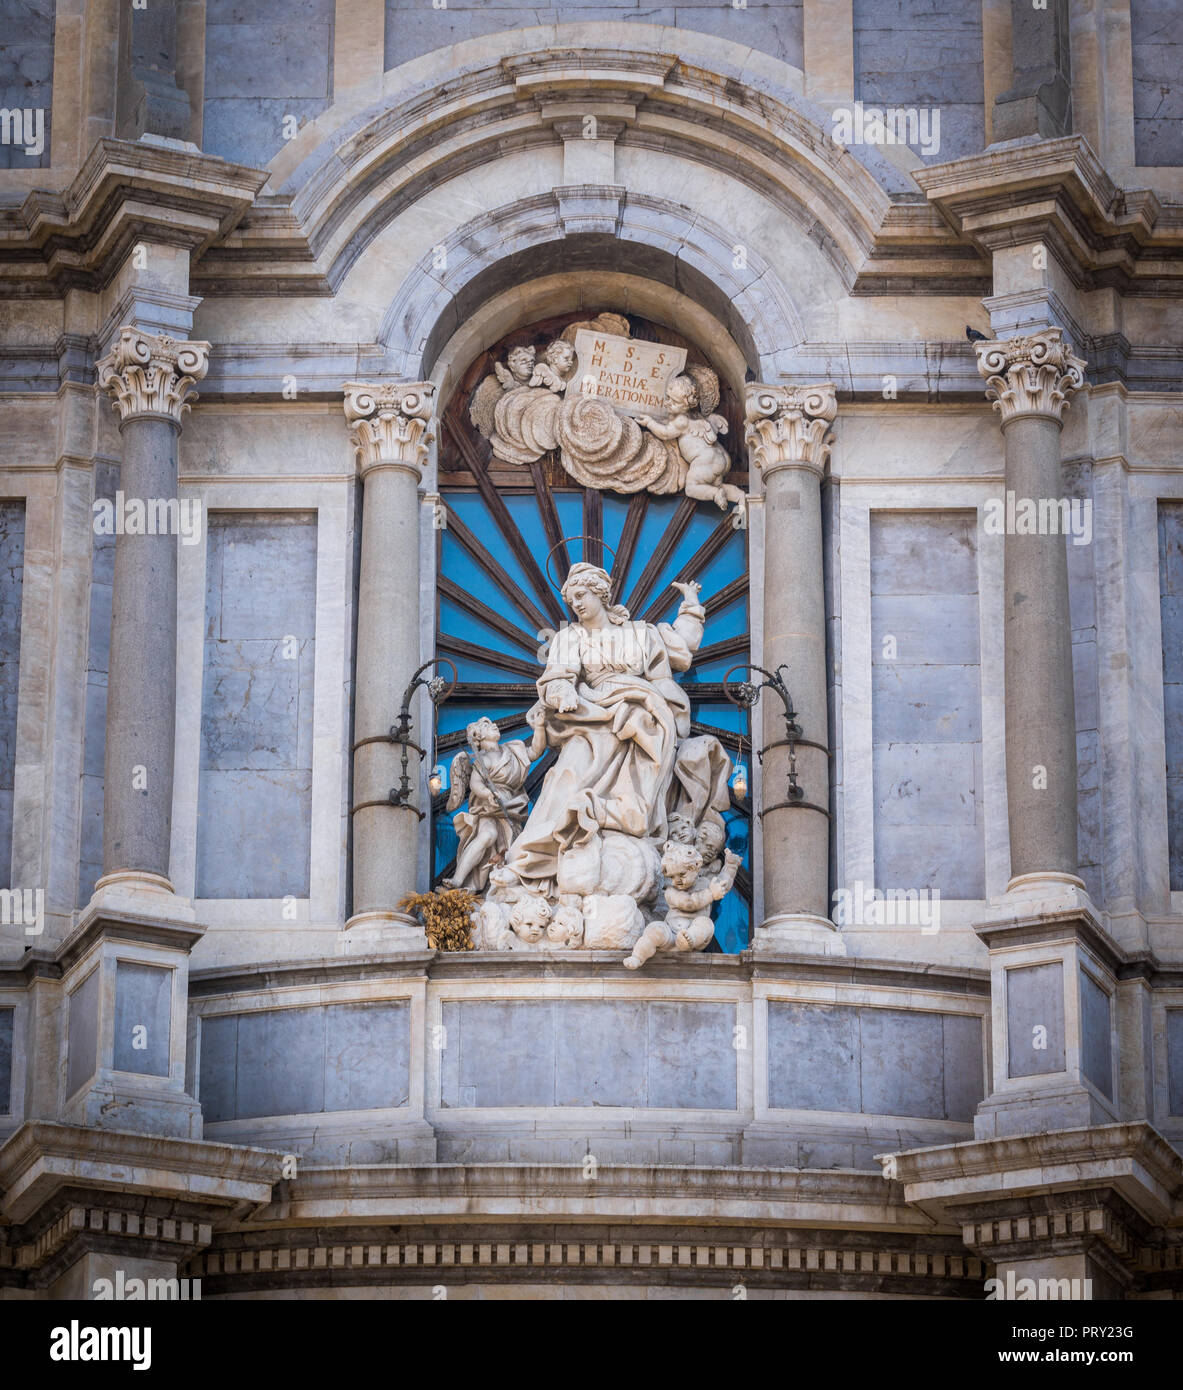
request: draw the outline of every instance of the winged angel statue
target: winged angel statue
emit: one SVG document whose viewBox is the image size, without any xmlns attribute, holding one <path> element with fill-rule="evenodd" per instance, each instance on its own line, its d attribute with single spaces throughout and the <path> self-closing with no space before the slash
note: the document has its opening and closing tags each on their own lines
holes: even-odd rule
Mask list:
<svg viewBox="0 0 1183 1390">
<path fill-rule="evenodd" d="M 630 332 L 626 318 L 605 312 L 593 320 L 571 324 L 539 354 L 534 346 L 515 346 L 479 385 L 470 403 L 470 418 L 477 429 L 490 440 L 495 457 L 510 464 L 528 465 L 556 448 L 566 471 L 581 485 L 624 493 L 646 490 L 656 493 L 684 492 L 689 497 L 713 502 L 723 510 L 731 503 L 739 513 L 745 503 L 742 490 L 724 480 L 731 462 L 718 437 L 727 431 L 727 420 L 714 412 L 720 400 L 718 376 L 707 366 L 690 364 L 669 380 L 662 405 L 666 419 L 624 413 L 593 391 L 567 390 L 579 369 L 574 340 L 580 329 L 627 338 Z"/>
</svg>

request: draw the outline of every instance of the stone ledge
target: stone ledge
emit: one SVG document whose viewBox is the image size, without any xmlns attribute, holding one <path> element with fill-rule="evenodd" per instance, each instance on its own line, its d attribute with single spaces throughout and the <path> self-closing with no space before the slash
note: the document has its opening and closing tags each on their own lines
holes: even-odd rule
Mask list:
<svg viewBox="0 0 1183 1390">
<path fill-rule="evenodd" d="M 0 1150 L 0 1215 L 13 1224 L 24 1222 L 61 1188 L 93 1189 L 190 1199 L 215 1208 L 251 1209 L 271 1200 L 273 1184 L 281 1178 L 283 1153 L 207 1141 L 177 1139 L 34 1120 L 24 1123 Z"/>
<path fill-rule="evenodd" d="M 1148 1123 L 1141 1121 L 1046 1133 L 1040 1133 L 880 1155 L 885 1177 L 902 1183 L 905 1200 L 937 1219 L 948 1220 L 952 1205 L 995 1198 L 1009 1198 L 1104 1187 L 1117 1191 L 1142 1218 L 1158 1226 L 1183 1223 L 1183 1157 Z"/>
</svg>

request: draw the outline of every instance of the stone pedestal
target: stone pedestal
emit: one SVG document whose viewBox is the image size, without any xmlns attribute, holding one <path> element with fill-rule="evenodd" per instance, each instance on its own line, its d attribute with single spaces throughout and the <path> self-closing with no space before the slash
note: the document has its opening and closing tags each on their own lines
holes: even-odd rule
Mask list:
<svg viewBox="0 0 1183 1390">
<path fill-rule="evenodd" d="M 816 386 L 748 385 L 746 400 L 746 438 L 752 463 L 763 474 L 765 498 L 763 665 L 774 674 L 781 665 L 803 735 L 796 747 L 797 777 L 805 798 L 795 804 L 789 797 L 790 750 L 786 743 L 784 706 L 771 690 L 763 691 L 759 714 L 762 746 L 764 921 L 757 926 L 753 946 L 758 950 L 845 954 L 844 946 L 829 915 L 829 780 L 822 533 L 821 482 L 831 441 L 827 431 L 837 412 L 835 387 L 828 383 Z"/>
<path fill-rule="evenodd" d="M 434 389 L 433 383 L 374 385 L 346 383 L 344 407 L 363 483 L 354 721 L 353 854 L 353 906 L 342 949 L 349 953 L 426 949 L 426 938 L 420 923 L 398 907 L 404 896 L 415 891 L 421 782 L 419 753 L 411 747 L 408 765 L 412 791 L 408 805 L 391 805 L 389 796 L 402 777 L 402 748 L 389 740 L 404 690 L 419 664 L 419 603 L 420 567 L 418 488 L 427 456 Z M 412 738 L 425 749 L 431 732 L 412 724 Z"/>
</svg>

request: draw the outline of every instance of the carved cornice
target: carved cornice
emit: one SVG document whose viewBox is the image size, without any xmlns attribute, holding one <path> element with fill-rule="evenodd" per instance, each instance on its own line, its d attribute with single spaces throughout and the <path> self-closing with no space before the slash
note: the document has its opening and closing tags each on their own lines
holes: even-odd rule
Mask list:
<svg viewBox="0 0 1183 1390">
<path fill-rule="evenodd" d="M 110 394 L 123 422 L 143 416 L 164 417 L 179 425 L 183 414 L 197 394 L 192 388 L 208 371 L 210 346 L 209 342 L 182 341 L 144 333 L 134 327 L 124 326 L 113 349 L 96 364 L 99 387 Z"/>
<path fill-rule="evenodd" d="M 767 477 L 778 468 L 790 466 L 807 468 L 822 474 L 834 439 L 827 431 L 837 414 L 836 388 L 833 382 L 813 385 L 773 385 L 751 384 L 746 388 L 745 437 L 752 463 Z"/>
<path fill-rule="evenodd" d="M 1085 362 L 1073 355 L 1057 326 L 1029 336 L 975 343 L 979 371 L 987 381 L 986 394 L 1000 414 L 1004 426 L 1017 417 L 1044 416 L 1060 423 L 1070 395 L 1082 387 Z"/>
<path fill-rule="evenodd" d="M 418 477 L 427 457 L 427 447 L 433 436 L 430 426 L 434 404 L 434 382 L 379 384 L 349 382 L 344 384 L 344 411 L 362 475 L 378 467 L 408 468 Z"/>
</svg>

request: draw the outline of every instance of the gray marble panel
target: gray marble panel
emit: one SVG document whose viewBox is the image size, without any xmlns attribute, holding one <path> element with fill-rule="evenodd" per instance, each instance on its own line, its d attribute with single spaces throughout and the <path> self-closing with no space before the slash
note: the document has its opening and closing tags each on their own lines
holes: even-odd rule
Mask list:
<svg viewBox="0 0 1183 1390">
<path fill-rule="evenodd" d="M 325 1051 L 325 1021 L 323 1008 L 311 1007 L 245 1013 L 239 1016 L 237 1063 L 236 1113 L 239 1118 L 320 1112 L 324 1109 L 325 1091 L 324 1061 Z"/>
<path fill-rule="evenodd" d="M 252 516 L 216 514 L 210 519 L 206 598 L 206 631 L 198 812 L 197 893 L 200 898 L 255 898 L 306 897 L 309 891 L 317 532 L 315 520 L 304 516 Z"/>
<path fill-rule="evenodd" d="M 1176 0 L 1131 0 L 1129 9 L 1131 29 L 1135 161 L 1138 166 L 1183 166 L 1183 10 Z"/>
<path fill-rule="evenodd" d="M 0 888 L 11 888 L 12 804 L 16 758 L 17 712 L 20 669 L 20 646 L 25 537 L 25 509 L 23 501 L 2 501 L 0 505 L 0 799 Z"/>
<path fill-rule="evenodd" d="M 734 1046 L 736 1013 L 734 1005 L 680 1001 L 668 1003 L 653 1002 L 648 1005 L 648 1105 L 659 1108 L 712 1109 L 734 1109 L 737 1103 L 737 1054 Z"/>
<path fill-rule="evenodd" d="M 205 1122 L 210 1123 L 236 1118 L 236 1096 L 238 1035 L 239 1014 L 203 1018 L 200 1027 L 200 1058 L 198 1094 Z"/>
<path fill-rule="evenodd" d="M 871 592 L 876 595 L 968 595 L 978 593 L 976 531 L 976 514 L 961 512 L 876 512 L 871 515 L 870 540 Z"/>
<path fill-rule="evenodd" d="M 1084 1075 L 1102 1094 L 1113 1099 L 1113 1070 L 1111 1050 L 1111 1006 L 1110 997 L 1083 968 L 1079 973 L 1082 1038 L 1082 1070 Z"/>
<path fill-rule="evenodd" d="M 857 1010 L 852 1008 L 778 1001 L 768 1002 L 768 1102 L 772 1108 L 838 1111 L 856 1113 L 860 1110 L 859 1043 Z"/>
<path fill-rule="evenodd" d="M 980 673 L 977 665 L 946 665 L 904 666 L 897 663 L 882 663 L 874 666 L 872 675 L 873 735 L 876 742 L 978 742 L 981 737 Z"/>
<path fill-rule="evenodd" d="M 14 1045 L 14 1028 L 15 1010 L 11 1008 L 0 1008 L 0 1115 L 8 1115 L 12 1113 L 12 1069 Z"/>
<path fill-rule="evenodd" d="M 1165 1014 L 1166 1026 L 1169 1114 L 1173 1116 L 1183 1116 L 1183 1009 L 1168 1009 Z"/>
<path fill-rule="evenodd" d="M 574 1001 L 555 1006 L 555 1104 L 567 1106 L 603 1105 L 637 1107 L 647 1104 L 647 1073 L 645 1048 L 637 1044 L 646 1037 L 647 1003 L 615 1000 L 607 1001 Z"/>
<path fill-rule="evenodd" d="M 872 611 L 872 664 L 915 666 L 934 663 L 977 665 L 980 660 L 979 612 L 977 594 L 921 594 L 877 594 Z M 888 637 L 894 638 L 894 657 L 884 655 Z"/>
<path fill-rule="evenodd" d="M 23 145 L 0 145 L 0 169 L 48 168 L 51 162 L 51 114 L 56 4 L 52 0 L 0 0 L 0 109 L 40 109 L 44 114 L 44 148 L 38 156 L 28 156 Z"/>
<path fill-rule="evenodd" d="M 410 1003 L 399 1002 L 331 1005 L 325 1009 L 325 1111 L 391 1108 L 409 1103 L 410 1067 Z"/>
<path fill-rule="evenodd" d="M 95 1074 L 98 1058 L 98 1035 L 100 988 L 100 971 L 96 967 L 70 995 L 68 1009 L 67 1060 L 67 1074 L 66 1095 L 70 1097 Z"/>
<path fill-rule="evenodd" d="M 970 1122 L 985 1093 L 982 1019 L 971 1016 L 947 1014 L 941 1016 L 944 1084 L 944 1117 L 951 1120 Z"/>
<path fill-rule="evenodd" d="M 1183 502 L 1162 500 L 1158 506 L 1159 565 L 1163 671 L 1163 703 L 1165 727 L 1170 888 L 1174 890 L 1183 889 Z"/>
<path fill-rule="evenodd" d="M 173 970 L 138 962 L 119 961 L 116 970 L 114 1065 L 116 1069 L 146 1075 L 167 1076 L 169 1072 Z"/>
<path fill-rule="evenodd" d="M 860 1023 L 860 1066 L 862 1082 L 862 1111 L 873 1113 L 934 1118 L 944 1118 L 942 1020 L 939 1014 L 881 1008 L 863 1008 L 858 1011 Z"/>
<path fill-rule="evenodd" d="M 443 1106 L 552 1106 L 555 1102 L 556 1038 L 552 1004 L 548 1002 L 446 1001 L 442 1013 L 447 1045 L 443 1061 Z"/>
<path fill-rule="evenodd" d="M 1006 996 L 1008 1033 L 1009 1077 L 1019 1078 L 1065 1071 L 1064 993 L 1063 968 L 1059 961 L 1010 969 L 1006 973 Z"/>
</svg>

